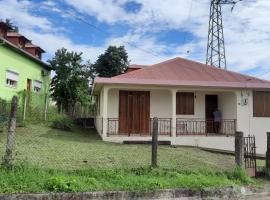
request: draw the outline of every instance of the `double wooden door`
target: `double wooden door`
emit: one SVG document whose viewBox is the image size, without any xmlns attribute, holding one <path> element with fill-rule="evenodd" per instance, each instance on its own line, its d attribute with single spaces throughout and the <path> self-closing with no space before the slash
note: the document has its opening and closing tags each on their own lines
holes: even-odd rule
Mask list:
<svg viewBox="0 0 270 200">
<path fill-rule="evenodd" d="M 150 114 L 150 92 L 146 91 L 120 91 L 119 94 L 119 133 L 122 134 L 140 134 L 145 135 L 149 134 Z"/>
</svg>

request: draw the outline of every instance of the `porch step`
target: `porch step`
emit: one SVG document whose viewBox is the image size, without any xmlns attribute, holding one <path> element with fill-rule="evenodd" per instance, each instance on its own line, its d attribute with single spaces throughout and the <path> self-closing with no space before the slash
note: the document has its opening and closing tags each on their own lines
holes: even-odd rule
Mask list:
<svg viewBox="0 0 270 200">
<path fill-rule="evenodd" d="M 123 141 L 123 144 L 150 144 L 153 142 L 151 141 L 138 141 L 134 140 L 136 141 Z M 171 145 L 171 141 L 158 141 L 158 144 L 161 145 Z"/>
</svg>

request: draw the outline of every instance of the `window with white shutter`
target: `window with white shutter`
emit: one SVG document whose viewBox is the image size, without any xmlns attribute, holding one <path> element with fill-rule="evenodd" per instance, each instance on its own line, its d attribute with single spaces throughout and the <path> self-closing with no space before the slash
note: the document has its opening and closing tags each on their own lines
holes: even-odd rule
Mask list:
<svg viewBox="0 0 270 200">
<path fill-rule="evenodd" d="M 19 74 L 16 72 L 9 70 L 7 70 L 6 73 L 6 85 L 12 87 L 16 88 L 18 84 L 19 78 Z"/>
<path fill-rule="evenodd" d="M 38 93 L 40 93 L 42 86 L 42 82 L 37 80 L 35 80 L 34 83 L 34 91 Z"/>
</svg>

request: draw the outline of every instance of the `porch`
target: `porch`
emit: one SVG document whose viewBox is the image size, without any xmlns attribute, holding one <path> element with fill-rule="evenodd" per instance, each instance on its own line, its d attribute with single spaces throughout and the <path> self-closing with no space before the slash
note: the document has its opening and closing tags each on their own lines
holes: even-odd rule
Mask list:
<svg viewBox="0 0 270 200">
<path fill-rule="evenodd" d="M 129 88 L 122 86 L 111 86 L 109 87 L 104 87 L 99 95 L 99 104 L 98 115 L 95 123 L 98 131 L 104 140 L 116 141 L 122 141 L 122 139 L 131 140 L 135 138 L 143 140 L 149 139 L 151 135 L 153 118 L 157 117 L 159 122 L 158 133 L 163 138 L 178 138 L 188 136 L 211 136 L 224 137 L 233 136 L 237 128 L 237 103 L 236 90 L 215 89 L 181 88 L 164 88 L 158 87 L 146 88 L 142 86 L 130 86 Z M 222 115 L 218 128 L 214 120 L 213 113 L 217 107 L 220 111 Z"/>
</svg>

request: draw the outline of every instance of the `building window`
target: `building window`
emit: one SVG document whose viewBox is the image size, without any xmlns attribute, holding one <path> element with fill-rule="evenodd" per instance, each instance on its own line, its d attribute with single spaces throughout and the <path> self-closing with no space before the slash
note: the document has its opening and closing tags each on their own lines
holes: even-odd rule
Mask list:
<svg viewBox="0 0 270 200">
<path fill-rule="evenodd" d="M 42 86 L 42 82 L 37 80 L 35 80 L 34 83 L 34 92 L 39 93 L 40 93 Z"/>
<path fill-rule="evenodd" d="M 188 92 L 178 92 L 176 95 L 176 114 L 179 115 L 194 115 L 194 93 Z"/>
<path fill-rule="evenodd" d="M 13 71 L 8 70 L 7 72 L 6 70 L 6 85 L 12 87 L 16 88 L 18 83 L 19 78 L 19 74 Z"/>
<path fill-rule="evenodd" d="M 253 93 L 253 116 L 256 117 L 270 117 L 270 92 L 260 91 L 256 91 L 254 92 Z"/>
</svg>

